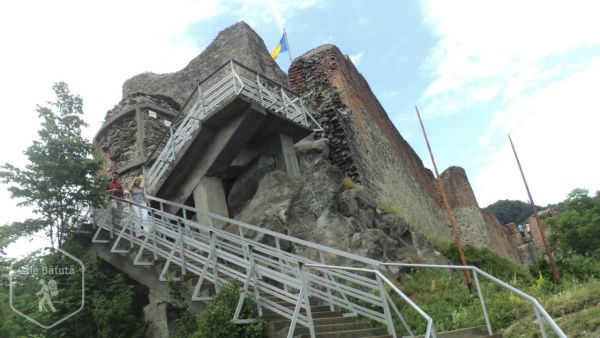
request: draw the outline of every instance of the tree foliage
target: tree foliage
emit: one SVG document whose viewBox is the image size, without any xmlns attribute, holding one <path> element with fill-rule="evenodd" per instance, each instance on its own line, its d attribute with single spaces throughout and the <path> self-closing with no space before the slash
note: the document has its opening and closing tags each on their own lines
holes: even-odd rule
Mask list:
<svg viewBox="0 0 600 338">
<path fill-rule="evenodd" d="M 240 285 L 236 280 L 231 283 L 227 283 L 221 284 L 218 292 L 212 302 L 197 316 L 190 311 L 182 302 L 182 296 L 180 291 L 174 283 L 170 282 L 171 295 L 180 300 L 179 305 L 180 316 L 177 322 L 177 330 L 176 337 L 185 338 L 258 338 L 263 337 L 264 321 L 260 320 L 256 323 L 244 324 L 236 324 L 232 322 L 240 295 Z M 256 318 L 256 304 L 247 296 L 240 312 L 240 318 Z"/>
<path fill-rule="evenodd" d="M 584 189 L 575 189 L 569 194 L 565 204 L 564 210 L 559 214 L 546 220 L 546 223 L 552 226 L 552 231 L 551 240 L 558 249 L 564 254 L 575 254 L 587 256 L 595 256 L 600 255 L 600 192 L 597 192 L 595 196 L 590 197 L 588 191 Z"/>
<path fill-rule="evenodd" d="M 105 263 L 95 261 L 85 254 L 85 249 L 72 241 L 67 241 L 63 249 L 80 258 L 85 266 L 85 306 L 78 314 L 50 329 L 46 330 L 30 322 L 13 312 L 9 305 L 8 269 L 11 262 L 0 258 L 0 337 L 142 337 L 144 333 L 144 327 L 142 305 L 137 303 L 132 287 L 126 280 L 124 276 L 112 269 Z M 54 303 L 59 312 L 55 314 L 48 312 L 36 314 L 36 316 L 46 316 L 51 319 L 55 316 L 61 316 L 65 313 L 60 311 L 60 307 L 66 306 L 70 309 L 76 309 L 81 300 L 81 275 L 53 275 L 60 287 L 60 297 Z M 37 302 L 31 302 L 32 293 L 13 292 L 13 303 L 19 309 L 26 309 L 32 306 L 37 308 Z M 52 254 L 41 257 L 31 258 L 49 266 L 56 265 L 65 256 Z M 41 320 L 41 322 L 54 322 L 51 320 Z M 38 309 L 34 310 L 28 313 L 34 313 Z M 17 286 L 13 285 L 13 291 Z"/>
<path fill-rule="evenodd" d="M 12 224 L 1 230 L 3 239 L 0 243 L 1 248 L 22 235 L 31 234 L 43 229 L 52 243 L 61 246 L 69 234 L 70 227 L 83 208 L 100 202 L 102 197 L 101 180 L 96 175 L 101 165 L 93 145 L 81 135 L 82 128 L 86 126 L 85 122 L 81 119 L 83 103 L 80 97 L 71 93 L 66 83 L 58 82 L 52 86 L 57 101 L 49 102 L 47 106 L 38 106 L 36 110 L 42 121 L 38 139 L 24 152 L 29 162 L 23 170 L 7 163 L 0 168 L 0 181 L 10 185 L 8 190 L 12 198 L 20 199 L 18 205 L 32 207 L 37 217 Z"/>
<path fill-rule="evenodd" d="M 507 224 L 513 222 L 516 224 L 521 224 L 526 223 L 527 218 L 532 214 L 531 204 L 526 203 L 521 201 L 515 200 L 499 200 L 483 209 L 486 211 L 493 213 L 498 219 L 502 224 Z"/>
</svg>

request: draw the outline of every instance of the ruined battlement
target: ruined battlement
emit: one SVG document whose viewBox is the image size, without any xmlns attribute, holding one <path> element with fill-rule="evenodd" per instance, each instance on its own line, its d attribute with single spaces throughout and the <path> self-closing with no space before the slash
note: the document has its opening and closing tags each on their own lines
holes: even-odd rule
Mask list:
<svg viewBox="0 0 600 338">
<path fill-rule="evenodd" d="M 334 45 L 323 45 L 308 52 L 297 58 L 290 67 L 289 74 L 291 88 L 302 95 L 306 105 L 315 112 L 316 117 L 324 128 L 323 136 L 330 140 L 331 160 L 341 168 L 346 175 L 361 183 L 371 190 L 382 205 L 398 207 L 402 209 L 408 222 L 412 224 L 417 230 L 444 237 L 449 235 L 444 214 L 440 209 L 441 201 L 432 172 L 425 167 L 417 154 L 396 129 L 364 78 L 349 59 Z"/>
</svg>

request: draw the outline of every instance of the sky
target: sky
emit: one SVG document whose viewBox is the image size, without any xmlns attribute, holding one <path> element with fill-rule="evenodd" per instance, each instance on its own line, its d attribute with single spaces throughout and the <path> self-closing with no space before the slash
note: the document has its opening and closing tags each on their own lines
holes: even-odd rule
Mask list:
<svg viewBox="0 0 600 338">
<path fill-rule="evenodd" d="M 420 156 L 426 166 L 432 168 L 415 112 L 415 104 L 422 113 L 439 171 L 453 165 L 465 168 L 480 206 L 484 207 L 500 199 L 528 200 L 508 140 L 509 133 L 516 146 L 536 204 L 541 205 L 562 201 L 572 189 L 580 187 L 594 192 L 600 189 L 598 147 L 600 143 L 600 100 L 600 25 L 597 18 L 600 8 L 598 1 L 436 1 L 432 0 L 412 1 L 382 0 L 374 1 L 324 0 L 294 1 L 270 0 L 227 1 L 223 0 L 181 1 L 54 1 L 7 1 L 0 4 L 0 89 L 4 119 L 0 124 L 1 152 L 0 162 L 23 166 L 26 162 L 23 153 L 37 135 L 39 124 L 35 107 L 53 99 L 51 87 L 55 81 L 67 81 L 72 92 L 83 97 L 87 128 L 84 135 L 91 139 L 99 128 L 107 111 L 121 100 L 121 85 L 127 79 L 142 72 L 167 73 L 181 69 L 213 40 L 219 31 L 240 20 L 247 21 L 272 50 L 286 29 L 292 59 L 324 43 L 335 44 L 352 59 L 400 132 Z M 4 185 L 0 190 L 0 225 L 31 216 L 29 210 L 15 207 Z M 287 53 L 276 60 L 286 73 L 290 63 Z"/>
</svg>

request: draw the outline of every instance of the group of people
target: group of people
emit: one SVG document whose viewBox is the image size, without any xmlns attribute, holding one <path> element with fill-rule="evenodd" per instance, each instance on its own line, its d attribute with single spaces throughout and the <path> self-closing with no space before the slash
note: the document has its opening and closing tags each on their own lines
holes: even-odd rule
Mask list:
<svg viewBox="0 0 600 338">
<path fill-rule="evenodd" d="M 150 232 L 150 222 L 147 222 L 148 216 L 148 212 L 147 208 L 150 204 L 143 187 L 141 186 L 142 180 L 142 176 L 136 176 L 132 181 L 127 192 L 128 200 L 132 202 L 131 206 L 133 211 L 135 232 L 138 237 L 143 235 L 143 232 Z M 113 171 L 110 179 L 107 183 L 104 190 L 109 195 L 122 199 L 125 197 L 125 192 L 119 180 L 119 172 Z M 118 201 L 113 205 L 113 209 L 120 209 Z"/>
</svg>

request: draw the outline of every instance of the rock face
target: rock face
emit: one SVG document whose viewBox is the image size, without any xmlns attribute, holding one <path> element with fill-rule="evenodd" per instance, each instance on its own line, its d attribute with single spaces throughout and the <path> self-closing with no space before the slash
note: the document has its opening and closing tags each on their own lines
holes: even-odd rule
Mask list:
<svg viewBox="0 0 600 338">
<path fill-rule="evenodd" d="M 449 238 L 449 232 L 445 215 L 440 208 L 441 199 L 436 189 L 434 177 L 430 171 L 424 167 L 419 157 L 395 128 L 363 77 L 356 69 L 350 60 L 342 54 L 338 48 L 332 45 L 324 45 L 306 53 L 296 59 L 290 67 L 289 76 L 292 89 L 301 94 L 306 105 L 310 107 L 325 130 L 324 134 L 330 141 L 332 162 L 342 170 L 343 174 L 363 184 L 373 194 L 376 201 L 383 205 L 398 207 L 403 210 L 406 221 L 413 225 L 416 231 L 435 237 Z"/>
<path fill-rule="evenodd" d="M 271 57 L 261 37 L 256 34 L 249 25 L 241 21 L 221 31 L 213 42 L 199 55 L 195 58 L 183 69 L 175 73 L 165 74 L 143 73 L 128 79 L 123 85 L 123 98 L 137 92 L 142 92 L 152 94 L 160 94 L 173 98 L 178 104 L 183 105 L 199 82 L 208 76 L 230 59 L 234 59 L 273 80 L 282 84 L 287 84 L 287 77 Z"/>
<path fill-rule="evenodd" d="M 403 218 L 377 210 L 375 200 L 361 184 L 347 190 L 342 183 L 344 175 L 341 170 L 332 164 L 329 159 L 329 147 L 327 139 L 301 141 L 296 147 L 302 179 L 293 179 L 280 170 L 274 170 L 264 174 L 261 178 L 256 192 L 235 217 L 246 222 L 303 239 L 369 257 L 386 261 L 400 261 L 409 262 L 422 261 L 443 263 L 443 259 L 423 237 L 412 231 Z M 286 247 L 286 249 L 319 260 L 317 252 L 309 252 L 302 248 Z M 325 257 L 328 264 L 345 264 L 339 258 Z M 250 168 L 249 172 L 257 173 L 257 169 Z"/>
</svg>

